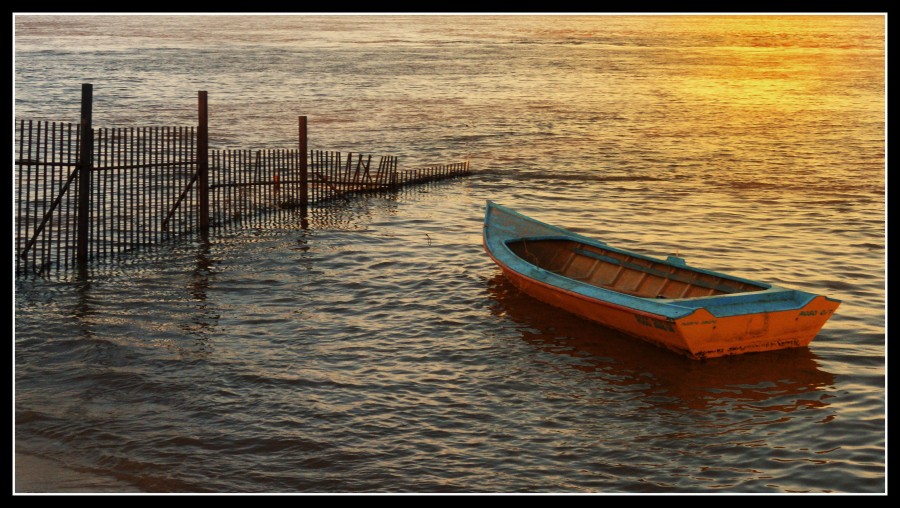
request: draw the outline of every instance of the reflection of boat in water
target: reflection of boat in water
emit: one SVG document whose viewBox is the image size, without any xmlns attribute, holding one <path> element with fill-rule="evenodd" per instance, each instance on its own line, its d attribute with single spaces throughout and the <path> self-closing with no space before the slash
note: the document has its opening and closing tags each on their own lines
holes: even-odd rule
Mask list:
<svg viewBox="0 0 900 508">
<path fill-rule="evenodd" d="M 662 260 L 612 246 L 530 218 L 488 201 L 484 223 L 484 245 L 487 252 L 516 286 L 538 300 L 630 335 L 697 359 L 807 346 L 840 304 L 839 300 L 687 266 L 677 255 Z"/>
<path fill-rule="evenodd" d="M 744 355 L 716 358 L 700 363 L 687 358 L 675 356 L 663 349 L 586 320 L 571 317 L 567 312 L 546 305 L 521 292 L 499 272 L 488 284 L 491 312 L 517 323 L 524 340 L 540 350 L 577 359 L 569 364 L 572 368 L 591 373 L 608 384 L 629 392 L 637 391 L 643 394 L 646 401 L 663 408 L 684 408 L 703 409 L 727 402 L 762 404 L 772 399 L 786 397 L 782 405 L 766 405 L 771 410 L 793 411 L 800 405 L 815 407 L 826 406 L 817 390 L 835 383 L 833 375 L 819 369 L 813 353 L 807 348 L 793 348 L 752 355 Z"/>
</svg>

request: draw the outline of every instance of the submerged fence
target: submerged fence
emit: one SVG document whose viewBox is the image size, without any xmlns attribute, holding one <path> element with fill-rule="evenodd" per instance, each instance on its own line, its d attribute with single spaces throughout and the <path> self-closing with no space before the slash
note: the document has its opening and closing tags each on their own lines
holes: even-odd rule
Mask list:
<svg viewBox="0 0 900 508">
<path fill-rule="evenodd" d="M 401 186 L 469 175 L 468 162 L 398 172 L 397 157 L 309 150 L 306 144 L 306 117 L 300 117 L 299 149 L 237 150 L 208 150 L 205 92 L 201 92 L 199 127 L 179 127 L 95 129 L 91 126 L 90 99 L 84 97 L 81 124 L 20 120 L 15 124 L 15 275 L 76 267 L 185 234 L 244 223 L 268 214 L 298 209 L 305 214 L 308 207 L 359 193 L 397 190 Z M 90 95 L 90 84 L 83 91 Z"/>
</svg>

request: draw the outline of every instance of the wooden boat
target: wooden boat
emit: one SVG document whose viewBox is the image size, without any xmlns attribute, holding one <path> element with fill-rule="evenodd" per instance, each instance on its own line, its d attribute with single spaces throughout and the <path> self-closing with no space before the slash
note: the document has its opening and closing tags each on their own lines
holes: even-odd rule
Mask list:
<svg viewBox="0 0 900 508">
<path fill-rule="evenodd" d="M 677 256 L 659 259 L 611 246 L 564 229 L 546 224 L 489 201 L 486 208 L 483 239 L 485 250 L 515 286 L 532 297 L 587 319 L 697 359 L 807 346 L 842 302 L 827 297 L 687 266 L 685 260 Z"/>
</svg>

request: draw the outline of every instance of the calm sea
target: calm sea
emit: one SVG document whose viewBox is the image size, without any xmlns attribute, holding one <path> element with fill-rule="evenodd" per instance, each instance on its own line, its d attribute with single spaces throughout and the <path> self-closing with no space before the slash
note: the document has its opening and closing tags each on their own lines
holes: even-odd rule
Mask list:
<svg viewBox="0 0 900 508">
<path fill-rule="evenodd" d="M 537 493 L 886 493 L 886 16 L 21 16 L 14 17 L 16 118 L 78 121 L 81 83 L 94 84 L 95 126 L 195 125 L 198 90 L 209 91 L 211 143 L 216 148 L 295 148 L 298 115 L 308 115 L 311 148 L 400 156 L 400 170 L 470 159 L 473 177 L 313 209 L 308 225 L 291 216 L 216 235 L 206 244 L 189 238 L 93 267 L 85 279 L 63 274 L 14 280 L 14 437 L 17 492 Z M 844 303 L 809 348 L 694 362 L 548 308 L 524 296 L 506 282 L 481 248 L 482 209 L 489 199 L 610 243 L 656 256 L 677 252 L 694 265 L 840 298 Z"/>
</svg>

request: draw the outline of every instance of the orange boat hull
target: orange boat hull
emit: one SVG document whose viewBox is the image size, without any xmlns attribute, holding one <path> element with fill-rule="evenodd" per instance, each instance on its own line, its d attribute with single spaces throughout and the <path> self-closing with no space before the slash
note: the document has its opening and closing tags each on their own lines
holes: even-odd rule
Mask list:
<svg viewBox="0 0 900 508">
<path fill-rule="evenodd" d="M 835 299 L 689 266 L 681 258 L 673 256 L 663 260 L 615 247 L 524 216 L 489 201 L 486 212 L 484 236 L 484 249 L 513 284 L 531 297 L 586 319 L 696 359 L 808 346 L 841 303 Z"/>
<path fill-rule="evenodd" d="M 767 313 L 748 316 L 715 317 L 704 309 L 699 309 L 691 315 L 673 320 L 600 301 L 528 278 L 508 268 L 491 256 L 503 270 L 505 276 L 519 289 L 533 298 L 599 324 L 666 348 L 695 359 L 711 358 L 739 354 L 808 346 L 841 303 L 819 295 L 802 309 Z"/>
</svg>

